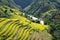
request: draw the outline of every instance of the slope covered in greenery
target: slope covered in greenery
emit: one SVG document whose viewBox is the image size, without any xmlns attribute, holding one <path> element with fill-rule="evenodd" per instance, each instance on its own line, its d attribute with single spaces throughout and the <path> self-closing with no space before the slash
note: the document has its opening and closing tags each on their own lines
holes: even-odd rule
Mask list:
<svg viewBox="0 0 60 40">
<path fill-rule="evenodd" d="M 45 24 L 50 25 L 51 29 L 50 33 L 52 34 L 54 38 L 52 39 L 55 40 L 60 40 L 60 0 L 33 0 L 33 2 L 28 6 L 24 9 L 27 13 L 28 14 L 32 15 L 38 18 L 42 18 L 45 22 Z"/>
<path fill-rule="evenodd" d="M 13 0 L 0 0 L 1 3 L 8 6 L 12 8 L 19 9 L 19 10 L 22 9 L 21 6 L 20 6 L 16 4 L 15 4 Z"/>
<path fill-rule="evenodd" d="M 29 5 L 23 11 L 21 11 L 22 9 L 20 10 L 19 7 L 16 6 L 13 1 L 10 0 L 2 0 L 2 1 L 0 1 L 1 3 L 0 4 L 1 7 L 0 7 L 0 14 L 1 16 L 0 16 L 1 18 L 7 18 L 7 19 L 15 21 L 14 20 L 19 20 L 19 23 L 21 26 L 23 26 L 23 32 L 21 31 L 21 35 L 24 32 L 24 35 L 23 36 L 24 37 L 26 31 L 24 27 L 26 27 L 27 30 L 30 28 L 27 28 L 26 26 L 28 26 L 28 27 L 32 27 L 34 30 L 35 33 L 32 33 L 31 37 L 30 36 L 28 37 L 29 39 L 30 40 L 30 37 L 31 39 L 35 39 L 35 36 L 37 36 L 37 35 L 35 35 L 36 32 L 35 31 L 38 30 L 37 33 L 39 35 L 39 37 L 36 37 L 36 38 L 41 39 L 41 37 L 42 35 L 39 35 L 40 32 L 41 34 L 45 35 L 43 38 L 43 39 L 45 39 L 44 37 L 47 36 L 45 35 L 45 31 L 48 36 L 47 32 L 51 33 L 49 34 L 50 36 L 52 35 L 53 37 L 52 40 L 60 40 L 60 0 L 33 0 L 33 2 Z M 33 15 L 35 17 L 39 18 L 39 19 L 41 18 L 43 20 L 44 20 L 46 25 L 40 25 L 40 24 L 34 22 L 31 22 L 31 20 L 29 20 L 27 18 L 25 18 L 25 16 L 27 16 L 29 14 L 29 15 Z M 23 13 L 27 15 L 24 15 L 24 17 L 23 17 Z M 1 36 L 1 38 L 4 38 L 4 36 Z M 34 34 L 35 36 L 34 37 L 32 36 Z M 42 33 L 40 31 L 44 31 Z M 46 39 L 46 40 L 48 40 L 49 38 Z M 6 30 L 4 29 L 3 31 Z M 16 24 L 18 24 L 18 22 Z M 3 24 L 0 24 L 3 25 Z M 11 3 L 12 2 L 12 4 Z M 23 12 L 23 11 L 25 11 Z M 49 29 L 49 28 L 51 28 Z M 11 32 L 9 31 L 9 32 Z M 13 4 L 13 5 L 12 5 Z M 9 6 L 9 7 L 8 6 Z M 17 10 L 18 9 L 18 10 Z M 25 13 L 26 12 L 26 13 Z M 14 28 L 13 28 L 14 29 Z M 10 30 L 10 29 L 9 29 Z M 39 32 L 38 31 L 39 31 Z M 46 31 L 47 31 L 47 32 Z M 8 33 L 8 32 L 7 32 Z M 50 34 L 51 34 L 51 35 Z M 6 37 L 6 36 L 5 36 Z M 23 38 L 22 38 L 23 39 Z"/>
<path fill-rule="evenodd" d="M 37 39 L 49 40 L 47 39 L 51 40 L 51 36 L 52 37 L 48 32 L 47 30 L 49 30 L 49 26 L 47 25 L 43 25 L 36 23 L 32 22 L 26 18 L 20 15 L 24 13 L 20 11 L 9 7 L 4 5 L 0 7 L 0 40 L 29 40 L 31 39 L 34 40 L 34 39 L 39 40 Z M 37 36 L 38 34 L 38 38 Z M 42 36 L 44 37 L 41 37 Z"/>
</svg>

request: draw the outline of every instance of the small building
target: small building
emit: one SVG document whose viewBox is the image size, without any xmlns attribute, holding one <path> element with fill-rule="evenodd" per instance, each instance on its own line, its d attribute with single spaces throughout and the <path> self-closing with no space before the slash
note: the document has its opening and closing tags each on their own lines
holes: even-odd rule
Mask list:
<svg viewBox="0 0 60 40">
<path fill-rule="evenodd" d="M 40 24 L 44 25 L 44 21 L 42 20 L 40 20 Z"/>
<path fill-rule="evenodd" d="M 40 23 L 40 24 L 44 25 L 44 20 L 40 20 L 37 18 L 31 15 L 29 15 L 27 16 L 31 18 L 30 19 L 34 22 Z"/>
</svg>

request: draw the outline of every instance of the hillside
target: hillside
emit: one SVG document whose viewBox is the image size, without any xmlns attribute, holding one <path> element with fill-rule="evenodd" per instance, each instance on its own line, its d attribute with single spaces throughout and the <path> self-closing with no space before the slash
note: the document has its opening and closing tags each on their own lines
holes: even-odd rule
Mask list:
<svg viewBox="0 0 60 40">
<path fill-rule="evenodd" d="M 21 6 L 20 6 L 16 4 L 15 4 L 13 0 L 0 0 L 1 3 L 8 6 L 12 8 L 18 9 L 18 10 L 22 9 Z"/>
<path fill-rule="evenodd" d="M 54 11 L 55 8 L 58 12 L 60 9 L 60 1 L 58 0 L 33 0 L 31 4 L 29 5 L 24 9 L 27 13 L 28 14 L 32 15 L 38 18 L 41 18 L 41 15 L 44 14 L 44 13 L 49 11 L 52 10 Z M 52 14 L 51 16 L 53 16 Z M 53 13 L 53 12 L 52 11 L 52 13 Z"/>
<path fill-rule="evenodd" d="M 36 17 L 45 21 L 45 24 L 50 25 L 51 28 L 50 33 L 52 34 L 53 38 L 53 40 L 60 40 L 60 35 L 59 37 L 60 33 L 59 35 L 60 31 L 60 17 L 59 19 L 60 15 L 60 0 L 32 0 L 34 1 L 23 10 L 25 10 L 27 14 L 32 15 Z"/>
<path fill-rule="evenodd" d="M 30 36 L 31 34 L 32 40 L 34 39 L 39 40 L 37 39 L 49 40 L 47 39 L 51 40 L 51 36 L 52 37 L 48 32 L 47 30 L 49 30 L 49 25 L 43 25 L 36 23 L 33 22 L 22 16 L 21 15 L 23 12 L 20 11 L 9 7 L 4 5 L 5 6 L 1 6 L 0 11 L 0 40 L 26 40 L 26 39 L 30 40 L 31 39 Z M 39 36 L 37 38 L 37 35 L 41 35 Z M 33 34 L 34 34 L 34 35 L 33 36 Z M 42 36 L 44 37 L 41 37 Z M 36 38 L 35 39 L 35 37 L 36 37 Z"/>
<path fill-rule="evenodd" d="M 21 8 L 22 6 L 15 3 L 14 0 L 0 0 L 0 28 L 1 26 L 0 31 L 0 39 L 3 40 L 7 39 L 8 40 L 28 40 L 26 39 L 31 40 L 60 40 L 60 0 L 33 0 L 32 3 L 27 6 L 23 9 Z M 38 21 L 43 20 L 44 20 L 44 25 L 41 25 L 40 22 L 37 22 L 32 19 L 33 18 L 28 17 L 28 15 L 31 15 L 36 18 L 40 20 Z"/>
</svg>

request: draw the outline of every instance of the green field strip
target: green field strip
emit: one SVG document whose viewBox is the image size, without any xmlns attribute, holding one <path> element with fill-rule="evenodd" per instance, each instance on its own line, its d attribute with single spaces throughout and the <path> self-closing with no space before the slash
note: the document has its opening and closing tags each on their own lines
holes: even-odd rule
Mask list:
<svg viewBox="0 0 60 40">
<path fill-rule="evenodd" d="M 20 39 L 21 40 L 26 36 L 27 31 L 29 31 L 31 27 L 28 27 L 27 25 L 27 27 L 23 33 L 24 33 Z"/>
<path fill-rule="evenodd" d="M 18 37 L 20 33 L 23 28 L 24 27 L 20 27 L 17 33 L 17 35 L 12 39 L 15 39 L 16 40 Z"/>
<path fill-rule="evenodd" d="M 30 28 L 22 39 L 22 40 L 26 40 L 28 37 L 30 32 L 31 32 L 33 28 Z"/>
<path fill-rule="evenodd" d="M 17 32 L 20 26 L 17 25 L 16 28 L 10 37 L 9 37 L 5 40 L 13 39 L 13 38 Z"/>
<path fill-rule="evenodd" d="M 14 21 L 9 25 L 9 29 L 2 35 L 6 35 L 10 33 L 10 30 L 11 32 L 14 25 L 15 25 L 15 21 Z"/>
<path fill-rule="evenodd" d="M 26 30 L 23 30 L 27 28 L 25 27 L 23 27 L 23 28 L 18 36 L 18 39 L 20 39 L 24 33 L 22 33 Z"/>
<path fill-rule="evenodd" d="M 12 35 L 14 31 L 16 28 L 16 26 L 19 24 L 15 24 L 11 30 L 11 31 L 8 35 L 8 36 Z"/>
<path fill-rule="evenodd" d="M 6 20 L 6 18 L 0 18 L 0 22 L 2 22 Z"/>
<path fill-rule="evenodd" d="M 8 26 L 6 25 L 12 22 L 12 20 L 8 20 L 4 21 L 4 22 L 0 24 L 0 31 L 6 27 L 4 26 Z"/>
<path fill-rule="evenodd" d="M 9 27 L 10 23 L 8 24 L 1 30 L 0 31 L 0 35 L 2 35 L 5 31 L 6 33 L 6 31 Z"/>
</svg>

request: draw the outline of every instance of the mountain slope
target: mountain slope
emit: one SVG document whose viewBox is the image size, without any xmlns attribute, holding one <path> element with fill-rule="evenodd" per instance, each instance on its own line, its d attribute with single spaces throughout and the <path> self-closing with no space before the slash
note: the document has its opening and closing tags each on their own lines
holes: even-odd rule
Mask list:
<svg viewBox="0 0 60 40">
<path fill-rule="evenodd" d="M 18 5 L 14 3 L 14 0 L 1 0 L 1 4 L 2 2 L 3 4 L 16 9 L 20 9 L 18 10 L 22 9 L 21 6 Z"/>
<path fill-rule="evenodd" d="M 28 14 L 34 15 L 35 17 L 40 18 L 41 14 L 45 13 L 43 12 L 48 12 L 49 10 L 58 9 L 56 10 L 60 9 L 60 2 L 57 1 L 59 0 L 33 0 L 33 2 L 28 6 L 24 9 L 27 13 Z"/>
<path fill-rule="evenodd" d="M 27 7 L 23 11 L 20 10 L 17 10 L 17 8 L 14 6 L 14 3 L 13 6 L 10 4 L 11 1 L 9 1 L 9 4 L 4 4 L 4 3 L 6 3 L 6 2 L 3 2 L 6 1 L 4 0 L 2 3 L 0 3 L 0 14 L 1 16 L 0 17 L 1 17 L 0 21 L 1 20 L 1 22 L 3 22 L 1 23 L 1 27 L 3 25 L 3 28 L 0 28 L 3 29 L 1 33 L 2 35 L 0 36 L 0 38 L 4 40 L 3 38 L 5 38 L 6 40 L 7 36 L 9 36 L 9 38 L 7 40 L 11 38 L 14 36 L 15 38 L 14 39 L 16 38 L 17 35 L 16 36 L 14 36 L 17 33 L 17 30 L 18 30 L 18 34 L 19 34 L 19 30 L 21 30 L 21 32 L 20 31 L 21 35 L 19 35 L 18 39 L 20 39 L 20 38 L 23 39 L 23 38 L 26 39 L 28 35 L 26 35 L 26 32 L 27 32 L 27 34 L 29 34 L 30 30 L 32 31 L 32 29 L 33 29 L 34 32 L 33 31 L 31 37 L 30 37 L 30 34 L 28 38 L 30 39 L 31 38 L 31 39 L 35 39 L 35 37 L 38 39 L 40 39 L 42 35 L 45 35 L 44 37 L 46 36 L 46 34 L 50 36 L 49 38 L 46 38 L 46 40 L 48 40 L 51 37 L 51 35 L 54 37 L 52 38 L 53 40 L 60 40 L 60 0 L 46 0 L 44 1 L 44 0 L 33 0 L 33 2 Z M 40 18 L 45 21 L 44 21 L 46 25 L 41 25 L 41 24 L 36 23 L 29 20 L 27 18 L 25 18 L 25 15 L 27 16 L 29 14 L 29 15 L 33 15 L 33 17 L 35 16 L 36 17 L 40 19 Z M 5 24 L 4 21 L 8 22 L 6 23 L 8 26 L 5 26 L 3 24 Z M 10 28 L 8 28 L 11 23 L 10 22 L 12 22 L 13 25 L 10 26 Z M 12 34 L 12 31 L 8 31 L 12 29 L 13 30 L 14 34 Z M 4 32 L 6 32 L 6 29 L 8 29 L 7 33 L 5 33 L 5 35 L 4 35 Z M 16 28 L 16 31 L 15 31 L 15 28 L 18 25 L 18 27 Z M 6 18 L 6 20 L 2 19 L 2 18 Z M 22 29 L 19 29 L 20 28 L 20 25 Z M 23 18 L 23 14 L 25 14 Z M 40 31 L 44 31 L 42 33 Z M 12 34 L 12 36 L 10 36 L 10 34 Z M 15 27 L 15 24 L 17 24 Z M 29 28 L 32 28 L 32 29 L 29 29 Z M 36 34 L 35 34 L 35 31 L 36 31 Z M 9 34 L 9 35 L 6 35 L 6 34 Z M 33 33 L 35 36 L 33 36 Z M 26 35 L 26 38 L 25 38 L 25 35 Z M 39 37 L 36 36 L 39 35 Z M 10 7 L 9 5 L 11 5 Z M 9 25 L 8 23 L 10 23 Z M 45 34 L 45 32 L 47 33 Z M 24 33 L 24 35 L 22 35 Z M 40 34 L 42 34 L 41 36 Z M 23 37 L 21 38 L 21 36 Z M 14 27 L 11 27 L 14 26 Z M 45 31 L 48 31 L 48 32 Z M 45 38 L 42 38 L 45 39 Z M 23 12 L 23 11 L 25 11 Z M 4 23 L 2 24 L 2 23 Z M 48 26 L 48 25 L 50 25 Z M 22 26 L 24 26 L 22 27 Z M 8 27 L 6 28 L 6 27 Z M 48 32 L 50 32 L 48 33 Z M 11 33 L 9 34 L 9 33 Z M 51 33 L 49 34 L 49 33 Z M 36 35 L 36 34 L 38 34 Z M 50 35 L 50 34 L 52 34 Z M 3 5 L 2 5 L 3 4 Z M 9 6 L 9 7 L 8 6 Z M 26 12 L 26 13 L 25 12 Z M 8 21 L 9 21 L 9 22 Z M 19 23 L 19 24 L 18 24 Z M 47 26 L 46 26 L 47 25 Z M 5 27 L 5 28 L 4 28 Z M 28 27 L 28 28 L 27 28 Z M 49 29 L 50 28 L 50 29 Z M 19 29 L 19 30 L 18 30 Z M 5 30 L 5 31 L 4 30 Z M 27 31 L 28 31 L 28 32 Z M 3 33 L 3 34 L 2 33 Z"/>
<path fill-rule="evenodd" d="M 0 20 L 0 40 L 25 40 L 29 39 L 28 40 L 32 39 L 32 40 L 34 39 L 39 40 L 37 39 L 49 40 L 47 39 L 51 40 L 51 35 L 46 31 L 49 30 L 49 26 L 47 25 L 43 25 L 36 23 L 32 22 L 26 18 L 20 15 L 20 14 L 24 13 L 16 9 L 14 9 L 4 5 L 5 6 L 1 6 L 0 11 L 1 12 L 0 15 L 1 15 Z M 40 37 L 43 36 L 45 37 Z M 37 36 L 38 34 L 38 38 Z"/>
<path fill-rule="evenodd" d="M 28 6 L 24 9 L 27 13 L 28 14 L 32 15 L 40 19 L 40 18 L 45 21 L 45 24 L 50 25 L 51 28 L 50 33 L 52 34 L 53 38 L 53 40 L 60 40 L 60 35 L 59 37 L 60 33 L 59 35 L 60 31 L 60 17 L 59 19 L 60 15 L 60 0 L 33 0 L 33 2 Z"/>
</svg>

